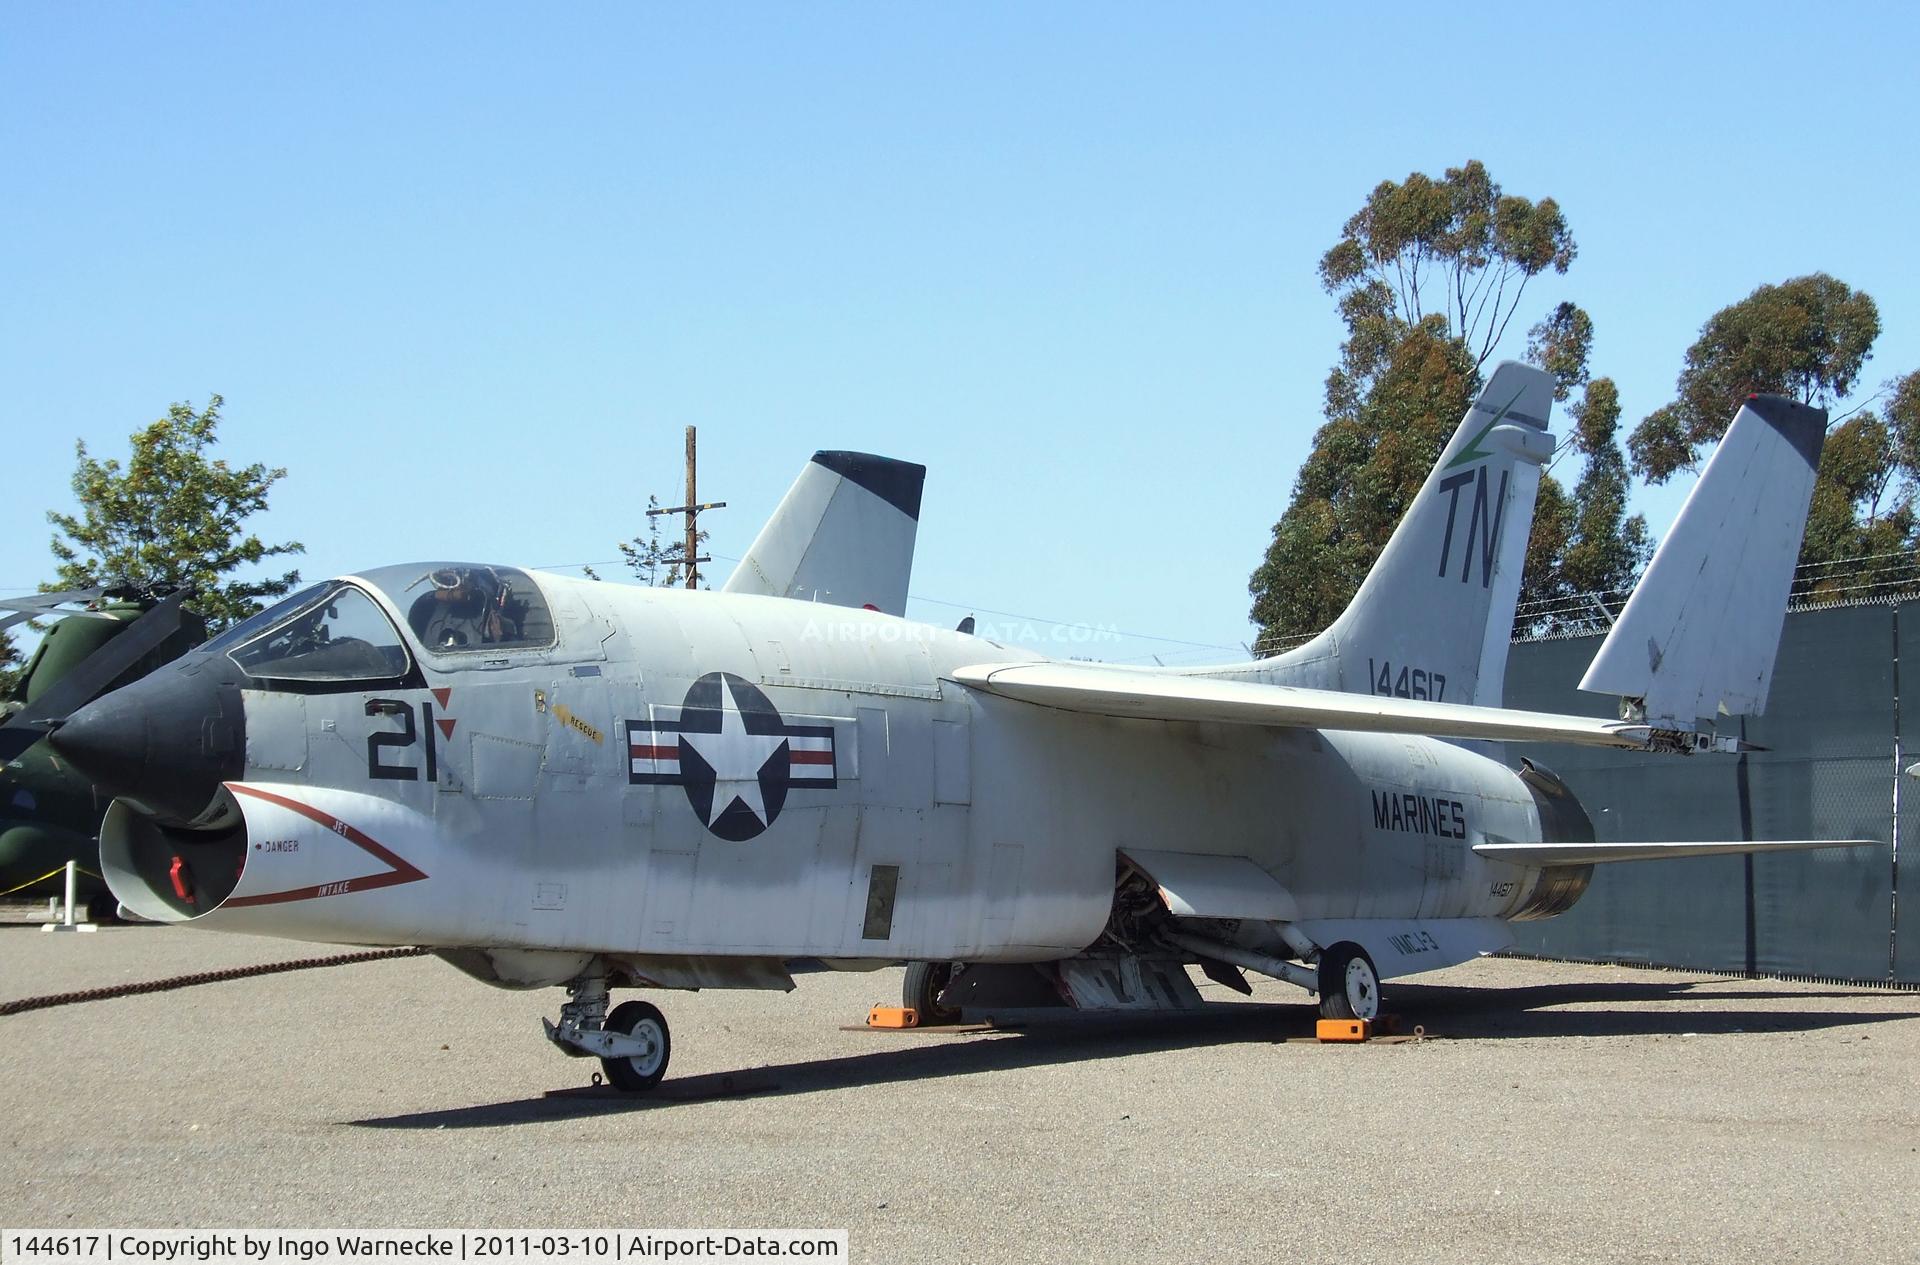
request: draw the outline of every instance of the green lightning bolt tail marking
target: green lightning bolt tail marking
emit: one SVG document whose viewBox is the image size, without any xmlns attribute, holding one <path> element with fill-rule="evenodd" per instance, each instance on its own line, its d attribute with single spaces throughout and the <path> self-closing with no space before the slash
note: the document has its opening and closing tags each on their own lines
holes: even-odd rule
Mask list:
<svg viewBox="0 0 1920 1265">
<path fill-rule="evenodd" d="M 1492 453 L 1480 446 L 1492 429 L 1502 421 L 1524 392 L 1524 387 L 1521 392 L 1517 392 L 1495 415 L 1491 421 L 1474 435 L 1467 446 L 1443 467 L 1450 469 L 1456 466 L 1490 457 Z"/>
</svg>

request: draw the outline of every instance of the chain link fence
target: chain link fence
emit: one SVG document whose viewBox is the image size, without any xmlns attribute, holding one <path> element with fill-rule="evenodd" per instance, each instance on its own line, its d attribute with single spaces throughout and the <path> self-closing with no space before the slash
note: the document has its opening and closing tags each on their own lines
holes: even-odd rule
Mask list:
<svg viewBox="0 0 1920 1265">
<path fill-rule="evenodd" d="M 1787 616 L 1767 713 L 1741 722 L 1744 737 L 1767 749 L 1743 755 L 1665 756 L 1515 744 L 1509 757 L 1525 755 L 1563 775 L 1588 810 L 1601 840 L 1861 838 L 1880 841 L 1872 848 L 1751 857 L 1720 857 L 1597 866 L 1591 888 L 1572 912 L 1520 928 L 1519 950 L 1542 956 L 1859 981 L 1920 983 L 1920 946 L 1899 938 L 1896 901 L 1901 876 L 1919 882 L 1911 846 L 1895 851 L 1893 840 L 1910 838 L 1920 815 L 1920 782 L 1906 776 L 1899 688 L 1903 648 L 1920 654 L 1920 601 L 1812 606 Z M 1506 686 L 1507 706 L 1606 716 L 1610 700 L 1574 688 L 1600 639 L 1591 635 L 1550 637 L 1512 647 Z"/>
<path fill-rule="evenodd" d="M 1789 612 L 1853 605 L 1890 605 L 1920 596 L 1920 554 L 1911 551 L 1873 555 L 1836 562 L 1807 564 L 1797 568 L 1789 599 Z M 1603 634 L 1611 628 L 1632 593 L 1630 589 L 1586 591 L 1523 602 L 1517 607 L 1512 638 L 1517 642 L 1575 639 Z M 1281 654 L 1311 639 L 1311 634 L 1262 634 L 1251 647 L 1255 658 Z"/>
</svg>

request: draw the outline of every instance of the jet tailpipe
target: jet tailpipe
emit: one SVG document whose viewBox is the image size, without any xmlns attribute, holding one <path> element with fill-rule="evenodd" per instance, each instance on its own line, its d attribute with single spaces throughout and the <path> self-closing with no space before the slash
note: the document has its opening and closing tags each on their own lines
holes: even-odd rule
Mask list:
<svg viewBox="0 0 1920 1265">
<path fill-rule="evenodd" d="M 1597 836 L 1590 817 L 1566 783 L 1551 771 L 1523 758 L 1518 775 L 1535 801 L 1539 814 L 1543 843 L 1592 843 Z M 1589 888 L 1594 866 L 1590 865 L 1554 865 L 1543 868 L 1522 902 L 1505 916 L 1512 921 L 1538 920 L 1556 916 L 1572 908 Z"/>
<path fill-rule="evenodd" d="M 1161 931 L 1161 938 L 1171 945 L 1203 957 L 1219 960 L 1293 984 L 1310 992 L 1318 992 L 1318 972 L 1312 968 L 1221 942 L 1173 931 Z"/>
</svg>

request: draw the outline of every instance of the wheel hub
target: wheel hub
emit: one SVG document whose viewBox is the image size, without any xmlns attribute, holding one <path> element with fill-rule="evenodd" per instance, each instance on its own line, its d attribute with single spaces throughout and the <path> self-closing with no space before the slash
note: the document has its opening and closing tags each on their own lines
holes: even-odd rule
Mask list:
<svg viewBox="0 0 1920 1265">
<path fill-rule="evenodd" d="M 1347 963 L 1344 974 L 1344 983 L 1347 1000 L 1356 1018 L 1371 1019 L 1377 1016 L 1379 999 L 1378 986 L 1374 971 L 1364 958 L 1357 957 Z"/>
</svg>

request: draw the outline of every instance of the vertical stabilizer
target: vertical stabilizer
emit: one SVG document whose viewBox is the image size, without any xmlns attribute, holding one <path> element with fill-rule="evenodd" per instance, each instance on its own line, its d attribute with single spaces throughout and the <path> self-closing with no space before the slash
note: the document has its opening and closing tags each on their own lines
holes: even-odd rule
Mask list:
<svg viewBox="0 0 1920 1265">
<path fill-rule="evenodd" d="M 1556 448 L 1546 425 L 1554 393 L 1550 374 L 1516 362 L 1502 362 L 1475 400 L 1349 606 L 1331 626 L 1307 644 L 1233 674 L 1285 685 L 1494 706 L 1501 702 L 1505 664 L 1542 464 Z"/>
<path fill-rule="evenodd" d="M 1764 709 L 1825 434 L 1826 412 L 1780 396 L 1754 395 L 1739 410 L 1580 684 L 1581 690 L 1621 695 L 1655 727 L 1692 729 L 1698 718 L 1724 714 L 1754 715 Z"/>
<path fill-rule="evenodd" d="M 772 595 L 904 615 L 926 467 L 879 456 L 841 451 L 821 451 L 812 457 L 723 587 L 724 592 Z"/>
</svg>

